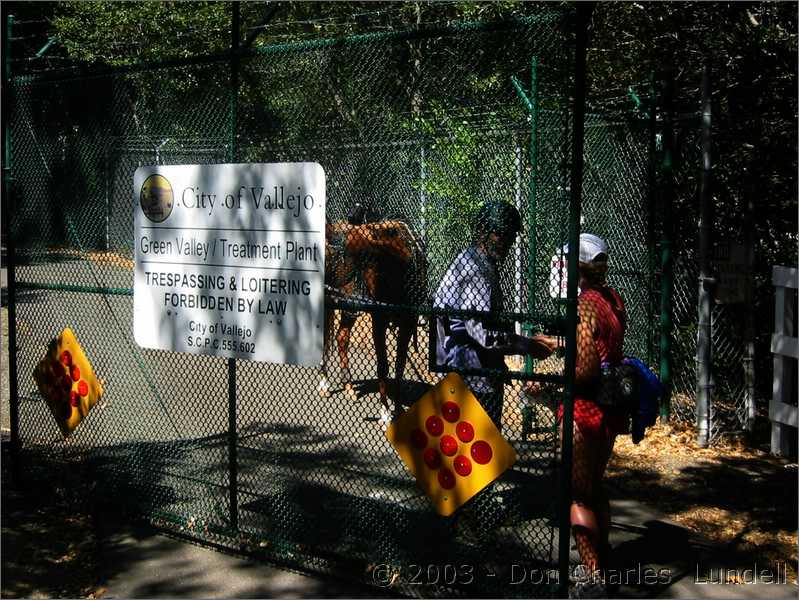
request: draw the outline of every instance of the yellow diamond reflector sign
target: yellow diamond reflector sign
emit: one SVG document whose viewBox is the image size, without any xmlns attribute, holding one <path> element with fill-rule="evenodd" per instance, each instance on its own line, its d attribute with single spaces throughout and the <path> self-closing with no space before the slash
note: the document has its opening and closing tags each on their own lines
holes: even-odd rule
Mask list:
<svg viewBox="0 0 799 600">
<path fill-rule="evenodd" d="M 386 436 L 440 514 L 447 517 L 514 464 L 518 458 L 515 451 L 503 437 L 461 377 L 451 372 L 388 427 Z"/>
<path fill-rule="evenodd" d="M 34 378 L 39 389 L 65 438 L 78 426 L 103 394 L 102 386 L 94 374 L 91 365 L 71 329 L 67 328 L 55 339 L 51 342 L 46 355 L 38 364 L 34 371 Z"/>
</svg>

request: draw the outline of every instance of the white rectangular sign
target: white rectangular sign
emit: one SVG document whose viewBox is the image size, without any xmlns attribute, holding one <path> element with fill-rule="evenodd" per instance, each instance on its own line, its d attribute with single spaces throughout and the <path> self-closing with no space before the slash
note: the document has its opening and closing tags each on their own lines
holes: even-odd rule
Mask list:
<svg viewBox="0 0 799 600">
<path fill-rule="evenodd" d="M 751 284 L 751 259 L 747 254 L 746 249 L 743 245 L 722 240 L 717 245 L 713 253 L 713 265 L 716 277 L 715 299 L 716 303 L 732 304 L 747 302 L 748 289 Z"/>
<path fill-rule="evenodd" d="M 134 174 L 135 228 L 134 336 L 141 347 L 286 364 L 318 365 L 322 358 L 324 323 L 325 174 L 319 163 L 278 163 L 266 164 L 177 165 L 140 167 Z"/>
</svg>

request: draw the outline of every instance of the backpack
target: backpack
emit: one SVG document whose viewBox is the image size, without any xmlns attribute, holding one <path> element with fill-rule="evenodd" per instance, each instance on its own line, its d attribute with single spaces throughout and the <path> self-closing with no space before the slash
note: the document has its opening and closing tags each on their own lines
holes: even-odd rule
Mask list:
<svg viewBox="0 0 799 600">
<path fill-rule="evenodd" d="M 619 365 L 602 364 L 602 372 L 595 401 L 602 408 L 629 414 L 631 418 L 631 432 L 633 443 L 638 444 L 644 436 L 646 428 L 654 425 L 658 414 L 659 400 L 663 393 L 663 387 L 657 375 L 638 358 L 626 356 Z"/>
</svg>

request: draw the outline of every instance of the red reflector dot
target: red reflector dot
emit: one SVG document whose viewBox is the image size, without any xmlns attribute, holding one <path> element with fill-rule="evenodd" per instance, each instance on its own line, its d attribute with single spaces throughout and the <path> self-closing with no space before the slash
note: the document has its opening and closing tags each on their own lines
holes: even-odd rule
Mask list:
<svg viewBox="0 0 799 600">
<path fill-rule="evenodd" d="M 81 380 L 78 384 L 78 393 L 82 396 L 87 396 L 88 394 L 88 385 L 85 380 Z"/>
<path fill-rule="evenodd" d="M 423 454 L 423 459 L 425 463 L 429 468 L 434 470 L 439 468 L 441 464 L 441 458 L 439 453 L 436 449 L 432 448 L 427 448 Z"/>
<path fill-rule="evenodd" d="M 471 442 L 474 438 L 474 428 L 469 422 L 463 421 L 458 423 L 456 427 L 456 433 L 458 437 L 462 442 L 467 443 Z"/>
<path fill-rule="evenodd" d="M 72 369 L 71 374 L 73 381 L 77 381 L 80 380 L 80 371 L 78 367 L 73 365 Z"/>
<path fill-rule="evenodd" d="M 433 436 L 439 436 L 443 431 L 443 422 L 440 417 L 433 415 L 428 417 L 425 423 L 425 426 L 428 433 Z"/>
<path fill-rule="evenodd" d="M 454 437 L 449 435 L 445 435 L 441 438 L 440 445 L 441 452 L 447 456 L 453 456 L 457 453 L 458 446 L 457 442 Z"/>
<path fill-rule="evenodd" d="M 454 468 L 458 475 L 465 477 L 471 473 L 472 469 L 471 461 L 465 456 L 460 455 L 455 458 L 454 463 Z"/>
<path fill-rule="evenodd" d="M 493 455 L 493 452 L 489 444 L 484 441 L 480 440 L 471 445 L 471 455 L 474 461 L 480 464 L 487 464 L 491 459 Z"/>
<path fill-rule="evenodd" d="M 455 485 L 455 478 L 453 472 L 446 468 L 444 468 L 439 471 L 438 476 L 438 481 L 442 488 L 447 489 L 452 489 Z"/>
<path fill-rule="evenodd" d="M 444 418 L 449 422 L 453 423 L 457 421 L 460 415 L 460 409 L 456 402 L 448 401 L 443 403 L 442 408 L 442 413 Z"/>
<path fill-rule="evenodd" d="M 61 353 L 60 357 L 60 361 L 63 365 L 67 366 L 71 365 L 72 359 L 71 355 L 68 350 L 67 352 L 66 350 Z"/>
<path fill-rule="evenodd" d="M 427 437 L 424 432 L 419 429 L 415 429 L 411 434 L 411 441 L 414 447 L 421 449 L 426 447 L 427 443 Z"/>
</svg>

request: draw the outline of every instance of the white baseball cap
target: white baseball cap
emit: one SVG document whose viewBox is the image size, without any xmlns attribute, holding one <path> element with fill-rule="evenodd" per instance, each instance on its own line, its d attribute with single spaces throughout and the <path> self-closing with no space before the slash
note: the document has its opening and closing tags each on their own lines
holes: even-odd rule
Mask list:
<svg viewBox="0 0 799 600">
<path fill-rule="evenodd" d="M 581 233 L 580 238 L 579 261 L 585 263 L 590 263 L 597 259 L 600 255 L 604 255 L 607 259 L 609 249 L 607 243 L 600 237 L 590 233 Z M 568 255 L 568 243 L 563 248 L 563 253 Z"/>
</svg>

